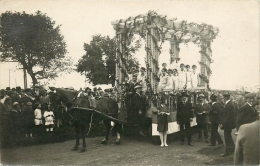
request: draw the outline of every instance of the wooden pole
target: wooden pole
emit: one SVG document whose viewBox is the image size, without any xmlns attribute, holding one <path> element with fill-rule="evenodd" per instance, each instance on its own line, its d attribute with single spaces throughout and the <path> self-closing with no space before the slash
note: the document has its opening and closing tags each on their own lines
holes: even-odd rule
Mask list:
<svg viewBox="0 0 260 166">
<path fill-rule="evenodd" d="M 10 68 L 9 70 L 9 88 L 10 86 Z"/>
<path fill-rule="evenodd" d="M 24 89 L 28 88 L 27 87 L 27 75 L 25 67 L 23 70 L 24 74 Z"/>
</svg>

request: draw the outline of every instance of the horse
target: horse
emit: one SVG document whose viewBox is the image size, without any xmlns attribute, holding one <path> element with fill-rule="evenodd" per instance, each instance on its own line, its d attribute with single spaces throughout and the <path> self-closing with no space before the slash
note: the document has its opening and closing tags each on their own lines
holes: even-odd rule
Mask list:
<svg viewBox="0 0 260 166">
<path fill-rule="evenodd" d="M 78 150 L 79 142 L 79 136 L 81 135 L 83 142 L 83 146 L 80 152 L 84 152 L 86 148 L 85 136 L 86 132 L 86 128 L 87 124 L 91 123 L 93 117 L 95 118 L 93 113 L 97 112 L 102 115 L 102 119 L 106 127 L 106 133 L 105 138 L 100 143 L 105 144 L 108 142 L 111 125 L 111 117 L 113 119 L 117 119 L 118 113 L 118 107 L 117 102 L 110 98 L 105 97 L 98 100 L 96 100 L 96 106 L 95 110 L 90 108 L 90 104 L 88 100 L 82 95 L 78 96 L 78 92 L 69 91 L 62 88 L 50 88 L 53 91 L 49 93 L 50 102 L 53 107 L 55 107 L 62 103 L 66 105 L 68 109 L 67 113 L 68 113 L 75 128 L 76 136 L 76 144 L 72 149 L 73 151 Z M 115 122 L 114 127 L 117 133 L 116 144 L 120 144 L 120 135 L 122 127 L 121 123 Z"/>
</svg>

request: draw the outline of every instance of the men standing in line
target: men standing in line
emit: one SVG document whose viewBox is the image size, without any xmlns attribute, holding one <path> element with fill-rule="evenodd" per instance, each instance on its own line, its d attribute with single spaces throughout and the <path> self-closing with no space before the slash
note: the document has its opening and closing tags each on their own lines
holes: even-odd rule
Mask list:
<svg viewBox="0 0 260 166">
<path fill-rule="evenodd" d="M 210 140 L 211 144 L 208 146 L 216 146 L 216 141 L 218 142 L 219 146 L 222 146 L 223 144 L 223 140 L 222 140 L 218 131 L 218 128 L 220 121 L 221 110 L 220 103 L 217 102 L 217 96 L 213 94 L 210 97 L 211 101 L 212 101 L 210 114 L 211 130 L 211 142 Z"/>
<path fill-rule="evenodd" d="M 198 98 L 199 102 L 200 103 L 196 105 L 195 110 L 197 124 L 198 130 L 198 141 L 201 142 L 202 140 L 202 129 L 203 131 L 206 144 L 207 143 L 209 143 L 208 136 L 208 130 L 207 125 L 209 122 L 209 116 L 210 106 L 203 100 L 205 100 L 205 96 L 202 94 L 200 94 Z"/>
<path fill-rule="evenodd" d="M 187 94 L 183 92 L 181 97 L 181 101 L 178 103 L 177 108 L 177 113 L 176 120 L 180 127 L 181 141 L 181 145 L 185 144 L 184 143 L 184 137 L 185 133 L 184 132 L 186 132 L 187 139 L 188 141 L 188 145 L 193 146 L 191 143 L 190 122 L 192 122 L 193 118 L 192 106 L 190 102 L 189 104 L 187 100 L 188 96 Z M 185 127 L 185 131 L 184 130 Z"/>
<path fill-rule="evenodd" d="M 235 110 L 234 105 L 230 99 L 230 94 L 227 92 L 225 92 L 223 96 L 224 98 L 224 102 L 225 104 L 223 112 L 222 121 L 220 125 L 220 128 L 224 130 L 225 148 L 225 152 L 222 156 L 224 157 L 231 154 L 233 152 L 234 152 L 235 145 L 234 143 L 231 135 L 232 129 L 234 129 L 236 124 L 235 123 L 235 118 L 234 114 Z"/>
<path fill-rule="evenodd" d="M 244 124 L 248 123 L 252 123 L 252 122 L 256 121 L 257 117 L 258 117 L 258 113 L 252 106 L 255 96 L 255 94 L 253 93 L 248 93 L 245 95 L 246 101 L 245 105 L 240 108 L 237 114 L 237 118 L 236 122 L 237 128 L 239 131 L 239 127 Z"/>
</svg>

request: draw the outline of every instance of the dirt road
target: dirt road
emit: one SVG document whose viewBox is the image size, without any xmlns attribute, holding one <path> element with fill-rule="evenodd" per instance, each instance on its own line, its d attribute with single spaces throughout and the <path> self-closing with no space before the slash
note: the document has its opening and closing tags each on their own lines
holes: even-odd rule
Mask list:
<svg viewBox="0 0 260 166">
<path fill-rule="evenodd" d="M 1 164 L 17 165 L 15 164 L 24 165 L 100 165 L 217 165 L 221 164 L 228 165 L 232 164 L 233 155 L 225 157 L 220 156 L 224 151 L 224 147 L 209 147 L 205 142 L 196 142 L 195 137 L 193 134 L 193 142 L 194 146 L 180 145 L 179 141 L 168 142 L 170 147 L 161 147 L 158 145 L 154 145 L 146 139 L 126 138 L 122 138 L 121 145 L 117 145 L 113 142 L 115 138 L 111 138 L 111 141 L 106 145 L 99 144 L 103 137 L 87 138 L 87 147 L 86 152 L 82 153 L 78 151 L 73 151 L 69 150 L 74 146 L 74 140 L 59 143 L 51 143 L 42 145 L 24 146 L 15 148 L 3 149 L 1 151 Z"/>
</svg>

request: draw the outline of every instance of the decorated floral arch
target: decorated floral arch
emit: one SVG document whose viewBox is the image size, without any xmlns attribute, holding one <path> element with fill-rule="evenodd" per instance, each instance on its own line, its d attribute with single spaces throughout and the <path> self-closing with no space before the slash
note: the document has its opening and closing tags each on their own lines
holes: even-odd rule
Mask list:
<svg viewBox="0 0 260 166">
<path fill-rule="evenodd" d="M 159 80 L 158 75 L 159 70 L 158 59 L 161 52 L 162 47 L 161 46 L 164 41 L 169 40 L 171 48 L 169 52 L 171 57 L 170 63 L 176 63 L 180 60 L 179 55 L 180 50 L 179 46 L 181 43 L 185 43 L 192 42 L 197 45 L 201 48 L 200 52 L 201 56 L 200 65 L 200 87 L 208 87 L 209 83 L 209 79 L 212 72 L 210 68 L 210 64 L 212 63 L 212 56 L 211 43 L 215 38 L 219 32 L 218 28 L 202 23 L 203 24 L 192 23 L 194 22 L 189 23 L 186 21 L 177 21 L 176 22 L 177 18 L 168 19 L 166 15 L 159 15 L 154 11 L 150 11 L 146 14 L 139 15 L 135 17 L 130 17 L 126 19 L 122 19 L 111 22 L 116 32 L 116 44 L 117 42 L 116 59 L 117 62 L 116 67 L 116 76 L 121 84 L 122 83 L 127 73 L 128 65 L 127 61 L 128 59 L 130 45 L 133 40 L 134 34 L 138 34 L 144 39 L 146 43 L 145 47 L 146 53 L 146 59 L 145 57 L 147 72 L 148 80 L 150 84 L 153 91 L 157 93 L 157 88 Z"/>
</svg>

